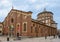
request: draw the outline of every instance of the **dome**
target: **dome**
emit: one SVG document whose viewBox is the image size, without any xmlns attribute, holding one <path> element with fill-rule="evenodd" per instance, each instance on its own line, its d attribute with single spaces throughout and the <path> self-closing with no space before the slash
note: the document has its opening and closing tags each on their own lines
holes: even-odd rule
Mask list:
<svg viewBox="0 0 60 42">
<path fill-rule="evenodd" d="M 41 14 L 48 13 L 52 14 L 53 16 L 53 13 L 49 11 L 48 12 L 45 8 L 44 11 L 39 13 L 37 16 Z"/>
</svg>

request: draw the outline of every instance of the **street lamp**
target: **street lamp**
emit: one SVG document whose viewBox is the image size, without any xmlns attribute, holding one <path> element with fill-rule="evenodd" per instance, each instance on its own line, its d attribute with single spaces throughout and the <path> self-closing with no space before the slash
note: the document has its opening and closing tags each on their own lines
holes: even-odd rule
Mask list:
<svg viewBox="0 0 60 42">
<path fill-rule="evenodd" d="M 12 36 L 12 32 L 14 27 L 15 26 L 11 25 L 11 38 Z"/>
<path fill-rule="evenodd" d="M 15 26 L 11 25 L 10 24 L 9 29 L 11 36 L 12 38 L 12 32 L 14 27 Z"/>
</svg>

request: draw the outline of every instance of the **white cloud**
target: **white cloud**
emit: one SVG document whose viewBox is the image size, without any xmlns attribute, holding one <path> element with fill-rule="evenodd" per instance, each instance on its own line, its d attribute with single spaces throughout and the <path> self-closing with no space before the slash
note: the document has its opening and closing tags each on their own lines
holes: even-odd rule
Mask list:
<svg viewBox="0 0 60 42">
<path fill-rule="evenodd" d="M 34 3 L 38 0 L 26 0 L 29 1 L 30 3 Z"/>
<path fill-rule="evenodd" d="M 44 8 L 50 4 L 48 3 L 43 3 L 41 4 L 37 4 L 34 6 L 36 10 L 38 10 L 42 8 Z"/>
<path fill-rule="evenodd" d="M 36 5 L 35 9 L 37 10 L 40 9 L 41 6 L 40 5 Z"/>
<path fill-rule="evenodd" d="M 22 5 L 18 6 L 14 6 L 15 9 L 19 9 L 24 11 L 28 11 L 29 9 L 29 5 Z"/>
<path fill-rule="evenodd" d="M 12 4 L 13 3 L 9 0 L 0 0 L 0 9 L 1 7 L 0 12 L 0 21 L 3 21 L 4 19 L 7 15 L 9 11 L 10 7 Z"/>
<path fill-rule="evenodd" d="M 4 6 L 5 7 L 13 5 L 12 4 L 11 0 L 1 0 L 0 2 L 0 6 Z"/>
<path fill-rule="evenodd" d="M 10 0 L 0 0 L 0 9 L 1 7 L 0 12 L 0 21 L 3 21 L 4 19 L 7 15 L 12 5 L 12 1 Z"/>
<path fill-rule="evenodd" d="M 4 9 L 0 10 L 0 17 L 4 17 L 7 16 L 7 15 L 9 11 L 9 9 L 5 10 L 7 9 Z"/>
<path fill-rule="evenodd" d="M 0 10 L 0 21 L 3 21 L 6 16 L 7 16 L 8 12 L 9 11 L 5 9 L 1 9 L 3 10 Z"/>
</svg>

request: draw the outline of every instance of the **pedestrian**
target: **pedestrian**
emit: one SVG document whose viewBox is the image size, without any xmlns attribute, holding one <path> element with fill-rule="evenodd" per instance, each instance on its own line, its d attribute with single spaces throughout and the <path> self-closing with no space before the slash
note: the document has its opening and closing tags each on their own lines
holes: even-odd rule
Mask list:
<svg viewBox="0 0 60 42">
<path fill-rule="evenodd" d="M 9 37 L 7 37 L 7 41 L 9 41 Z"/>
</svg>

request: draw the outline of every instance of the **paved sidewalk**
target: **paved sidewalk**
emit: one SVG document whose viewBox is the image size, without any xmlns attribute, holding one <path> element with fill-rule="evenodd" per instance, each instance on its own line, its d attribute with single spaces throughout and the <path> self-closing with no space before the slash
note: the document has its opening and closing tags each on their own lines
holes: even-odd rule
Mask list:
<svg viewBox="0 0 60 42">
<path fill-rule="evenodd" d="M 12 40 L 15 38 L 10 38 L 10 41 L 7 41 L 7 37 L 3 36 L 0 37 L 0 42 L 60 42 L 60 39 L 59 38 L 47 37 L 47 39 L 44 38 L 46 37 L 42 37 L 34 38 L 28 38 L 24 39 L 26 38 L 19 40 Z"/>
</svg>

